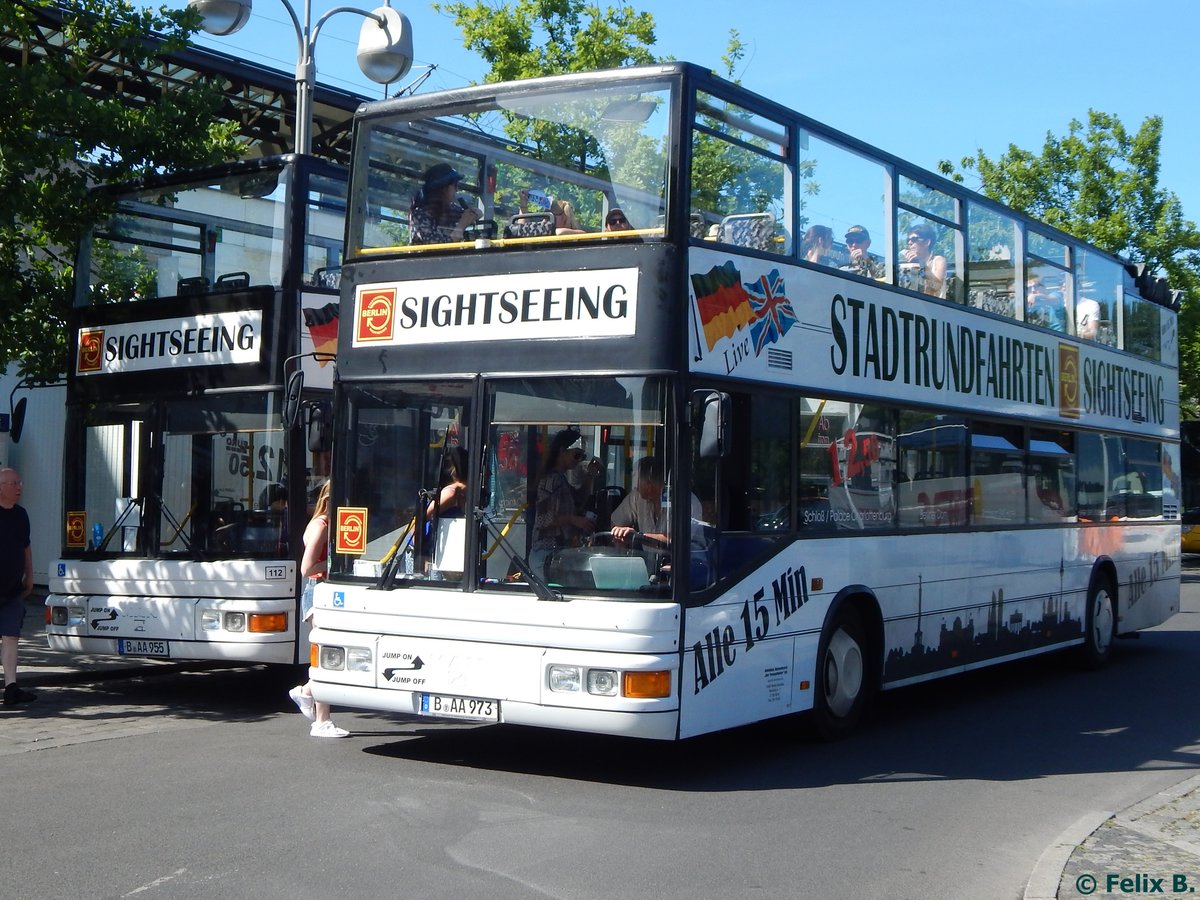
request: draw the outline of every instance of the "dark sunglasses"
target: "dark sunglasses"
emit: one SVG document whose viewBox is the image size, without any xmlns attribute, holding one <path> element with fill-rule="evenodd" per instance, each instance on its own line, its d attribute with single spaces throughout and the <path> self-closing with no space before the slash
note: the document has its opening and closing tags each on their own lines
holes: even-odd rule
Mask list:
<svg viewBox="0 0 1200 900">
<path fill-rule="evenodd" d="M 608 222 L 610 225 L 615 224 L 628 224 L 628 220 L 621 216 L 616 216 L 608 218 Z"/>
<path fill-rule="evenodd" d="M 846 244 L 850 246 L 859 245 L 867 243 L 867 239 L 859 237 L 847 237 L 846 240 Z"/>
</svg>

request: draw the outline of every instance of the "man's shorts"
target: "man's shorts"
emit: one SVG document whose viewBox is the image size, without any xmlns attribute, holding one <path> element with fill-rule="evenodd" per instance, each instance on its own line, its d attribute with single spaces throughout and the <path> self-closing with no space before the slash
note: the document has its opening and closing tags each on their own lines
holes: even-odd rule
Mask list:
<svg viewBox="0 0 1200 900">
<path fill-rule="evenodd" d="M 18 595 L 0 601 L 0 636 L 8 636 L 19 637 L 26 611 L 26 606 L 24 598 Z"/>
</svg>

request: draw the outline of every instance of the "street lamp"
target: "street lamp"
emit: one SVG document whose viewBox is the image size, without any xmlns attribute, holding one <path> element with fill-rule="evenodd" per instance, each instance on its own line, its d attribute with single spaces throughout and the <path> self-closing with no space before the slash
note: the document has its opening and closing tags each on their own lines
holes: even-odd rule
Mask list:
<svg viewBox="0 0 1200 900">
<path fill-rule="evenodd" d="M 296 85 L 296 114 L 295 133 L 296 153 L 311 154 L 312 108 L 315 80 L 315 44 L 321 28 L 332 15 L 345 12 L 365 17 L 359 35 L 357 59 L 360 70 L 371 80 L 385 85 L 404 76 L 411 69 L 413 51 L 410 22 L 406 16 L 386 5 L 369 12 L 351 7 L 337 7 L 326 12 L 311 26 L 311 0 L 305 0 L 303 26 L 289 0 L 281 0 L 291 19 L 296 35 L 298 51 L 295 79 Z M 235 33 L 245 24 L 251 13 L 253 0 L 188 0 L 188 6 L 201 14 L 201 28 L 212 35 L 224 36 Z"/>
</svg>

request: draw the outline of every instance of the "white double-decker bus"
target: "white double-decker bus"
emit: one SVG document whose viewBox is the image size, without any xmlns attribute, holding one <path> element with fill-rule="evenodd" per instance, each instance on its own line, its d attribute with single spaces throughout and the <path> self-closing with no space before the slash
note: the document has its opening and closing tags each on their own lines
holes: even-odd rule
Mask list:
<svg viewBox="0 0 1200 900">
<path fill-rule="evenodd" d="M 311 669 L 315 697 L 333 705 L 673 740 L 801 711 L 828 737 L 851 730 L 876 691 L 1067 647 L 1095 665 L 1108 659 L 1115 637 L 1161 623 L 1177 610 L 1180 576 L 1176 309 L 1164 283 L 1118 259 L 691 66 L 674 64 L 483 86 L 364 105 L 356 118 L 342 299 L 353 324 L 339 335 L 330 579 L 318 589 Z"/>
<path fill-rule="evenodd" d="M 88 235 L 79 254 L 68 379 L 62 558 L 51 565 L 46 631 L 52 648 L 80 653 L 281 663 L 299 663 L 307 652 L 306 629 L 298 620 L 299 543 L 318 486 L 329 474 L 331 433 L 319 410 L 328 408 L 339 312 L 337 282 L 344 232 L 346 170 L 310 157 L 290 155 L 252 160 L 116 188 L 116 212 Z M 286 430 L 281 421 L 286 377 L 299 365 L 308 368 L 305 429 Z"/>
</svg>

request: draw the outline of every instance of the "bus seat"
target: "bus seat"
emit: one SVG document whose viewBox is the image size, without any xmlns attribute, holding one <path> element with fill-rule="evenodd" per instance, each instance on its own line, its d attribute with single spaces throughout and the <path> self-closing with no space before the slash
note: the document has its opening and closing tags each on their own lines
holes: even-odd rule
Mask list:
<svg viewBox="0 0 1200 900">
<path fill-rule="evenodd" d="M 209 281 L 207 277 L 203 276 L 196 276 L 178 279 L 177 284 L 177 296 L 192 296 L 202 294 L 207 292 L 209 287 Z"/>
<path fill-rule="evenodd" d="M 777 252 L 772 240 L 776 218 L 771 212 L 729 215 L 723 218 L 719 226 L 718 239 L 722 242 L 767 252 Z"/>
<path fill-rule="evenodd" d="M 509 238 L 540 237 L 553 236 L 555 231 L 555 218 L 550 212 L 538 212 L 536 213 L 520 213 L 513 216 L 504 230 L 504 236 Z"/>
<path fill-rule="evenodd" d="M 250 274 L 245 271 L 239 271 L 222 274 L 216 279 L 215 290 L 229 292 L 248 288 L 250 283 Z"/>
</svg>

